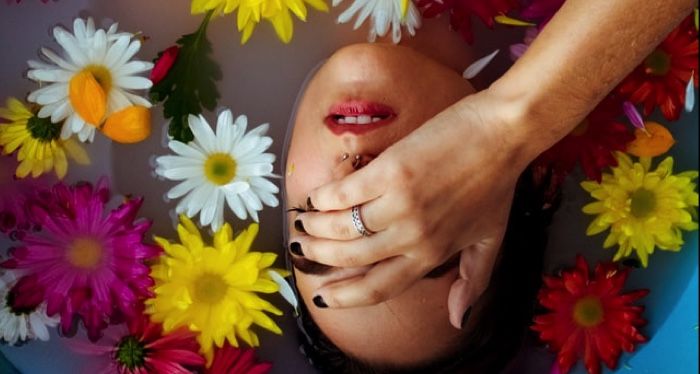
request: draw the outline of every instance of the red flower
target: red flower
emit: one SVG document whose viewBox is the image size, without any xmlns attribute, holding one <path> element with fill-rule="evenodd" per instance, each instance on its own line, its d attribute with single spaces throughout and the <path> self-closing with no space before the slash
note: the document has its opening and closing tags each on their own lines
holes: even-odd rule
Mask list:
<svg viewBox="0 0 700 374">
<path fill-rule="evenodd" d="M 557 363 L 562 373 L 567 374 L 578 359 L 582 357 L 588 373 L 596 374 L 601 372 L 601 360 L 609 369 L 614 369 L 622 351 L 633 352 L 636 344 L 646 342 L 646 338 L 637 329 L 647 323 L 642 316 L 645 307 L 633 305 L 634 302 L 648 294 L 649 290 L 637 290 L 626 293 L 620 293 L 628 277 L 629 269 L 622 270 L 612 263 L 598 263 L 591 278 L 588 265 L 582 257 L 578 255 L 575 268 L 563 272 L 560 277 L 544 276 L 544 285 L 538 296 L 539 302 L 551 312 L 536 317 L 532 329 L 538 332 L 541 340 L 550 346 L 552 350 L 558 353 Z"/>
<path fill-rule="evenodd" d="M 536 159 L 533 166 L 537 168 L 551 168 L 555 180 L 562 181 L 579 163 L 588 178 L 600 182 L 602 177 L 602 170 L 609 166 L 616 166 L 617 162 L 614 156 L 614 151 L 625 151 L 629 143 L 636 138 L 626 125 L 618 121 L 622 113 L 622 104 L 616 98 L 608 98 L 592 111 L 583 122 L 568 135 Z"/>
<path fill-rule="evenodd" d="M 218 374 L 222 373 L 231 374 L 266 374 L 271 370 L 272 364 L 267 362 L 259 363 L 255 356 L 255 351 L 251 349 L 236 348 L 226 344 L 225 346 L 217 350 L 211 366 L 206 373 L 213 374 Z"/>
<path fill-rule="evenodd" d="M 128 329 L 117 335 L 107 335 L 107 345 L 89 344 L 84 344 L 78 341 L 69 343 L 76 351 L 87 354 L 102 356 L 106 361 L 98 372 L 104 372 L 126 374 L 188 374 L 195 370 L 199 370 L 203 368 L 206 361 L 199 353 L 199 345 L 194 334 L 185 329 L 176 330 L 164 336 L 161 325 L 150 321 L 147 315 L 142 314 L 128 320 Z"/>
<path fill-rule="evenodd" d="M 684 105 L 686 87 L 694 70 L 694 85 L 698 87 L 698 41 L 697 34 L 692 17 L 688 17 L 673 31 L 666 38 L 618 87 L 618 92 L 633 102 L 644 105 L 644 114 L 648 116 L 657 105 L 666 119 L 672 121 L 678 119 Z"/>
<path fill-rule="evenodd" d="M 519 6 L 518 0 L 491 0 L 487 1 L 481 0 L 418 0 L 416 4 L 421 10 L 424 17 L 429 18 L 435 17 L 445 12 L 450 12 L 450 20 L 452 28 L 460 33 L 465 40 L 469 43 L 473 43 L 473 38 L 471 18 L 473 15 L 479 17 L 488 27 L 493 28 L 495 22 L 493 18 L 501 14 L 505 14 Z"/>
<path fill-rule="evenodd" d="M 157 84 L 165 78 L 175 63 L 180 51 L 180 47 L 176 46 L 171 46 L 159 54 L 159 55 L 152 70 L 150 75 L 150 79 L 154 85 Z"/>
</svg>

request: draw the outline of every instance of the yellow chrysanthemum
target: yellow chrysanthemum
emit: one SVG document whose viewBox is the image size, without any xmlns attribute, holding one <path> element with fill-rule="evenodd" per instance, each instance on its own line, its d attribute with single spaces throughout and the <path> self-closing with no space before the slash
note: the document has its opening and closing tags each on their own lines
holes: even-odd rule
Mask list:
<svg viewBox="0 0 700 374">
<path fill-rule="evenodd" d="M 193 0 L 191 6 L 191 14 L 199 14 L 213 11 L 217 14 L 228 14 L 238 9 L 237 18 L 237 28 L 242 34 L 240 43 L 245 44 L 250 38 L 257 24 L 264 20 L 269 21 L 273 26 L 279 38 L 285 43 L 289 43 L 293 35 L 293 22 L 291 12 L 303 21 L 306 21 L 307 11 L 306 4 L 320 11 L 327 12 L 329 8 L 324 0 Z"/>
<path fill-rule="evenodd" d="M 5 154 L 10 154 L 16 150 L 19 163 L 16 172 L 16 177 L 23 178 L 31 174 L 35 178 L 44 173 L 54 170 L 59 179 L 66 175 L 68 167 L 67 156 L 82 165 L 89 164 L 90 160 L 86 152 L 77 142 L 72 139 L 60 140 L 59 136 L 61 131 L 61 125 L 53 124 L 49 118 L 40 118 L 20 101 L 15 98 L 9 98 L 6 103 L 6 107 L 0 109 L 0 145 L 3 149 Z"/>
<path fill-rule="evenodd" d="M 147 311 L 154 321 L 162 323 L 166 333 L 184 326 L 197 333 L 202 353 L 211 362 L 215 346 L 222 347 L 227 339 L 232 346 L 238 346 L 237 337 L 254 347 L 259 345 L 258 336 L 250 329 L 254 324 L 281 335 L 281 329 L 265 312 L 281 315 L 281 311 L 268 302 L 260 298 L 256 293 L 275 293 L 280 289 L 266 271 L 278 257 L 271 253 L 249 252 L 250 247 L 258 232 L 258 224 L 252 224 L 234 239 L 230 224 L 225 224 L 213 237 L 213 247 L 204 243 L 196 225 L 185 216 L 181 216 L 178 232 L 181 243 L 172 243 L 157 237 L 156 241 L 166 252 L 152 268 L 151 274 L 156 283 L 153 289 L 155 297 L 146 301 Z"/>
<path fill-rule="evenodd" d="M 587 205 L 582 209 L 585 214 L 598 215 L 588 228 L 587 235 L 595 235 L 610 228 L 610 232 L 604 243 L 605 248 L 620 246 L 613 260 L 617 261 L 632 254 L 633 249 L 637 254 L 645 268 L 648 264 L 648 257 L 657 247 L 663 250 L 679 251 L 683 244 L 682 230 L 690 231 L 698 228 L 697 217 L 698 197 L 695 181 L 698 177 L 698 171 L 690 171 L 673 175 L 673 157 L 667 157 L 651 172 L 651 158 L 641 158 L 639 162 L 634 162 L 627 154 L 617 153 L 618 166 L 612 169 L 612 174 L 604 174 L 600 184 L 590 181 L 582 182 L 582 186 L 596 201 Z"/>
</svg>

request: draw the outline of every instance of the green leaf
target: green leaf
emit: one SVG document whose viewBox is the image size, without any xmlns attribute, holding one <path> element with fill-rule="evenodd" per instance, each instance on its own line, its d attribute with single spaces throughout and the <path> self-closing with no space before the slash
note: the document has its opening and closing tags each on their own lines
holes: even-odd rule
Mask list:
<svg viewBox="0 0 700 374">
<path fill-rule="evenodd" d="M 222 73 L 220 67 L 211 57 L 212 47 L 206 33 L 213 12 L 209 12 L 196 32 L 182 36 L 177 42 L 180 47 L 179 55 L 173 66 L 164 79 L 150 89 L 150 94 L 152 102 L 164 102 L 164 115 L 170 122 L 168 134 L 176 140 L 186 143 L 194 139 L 188 123 L 188 116 L 201 114 L 203 109 L 214 110 L 220 96 L 215 82 L 222 79 Z"/>
</svg>

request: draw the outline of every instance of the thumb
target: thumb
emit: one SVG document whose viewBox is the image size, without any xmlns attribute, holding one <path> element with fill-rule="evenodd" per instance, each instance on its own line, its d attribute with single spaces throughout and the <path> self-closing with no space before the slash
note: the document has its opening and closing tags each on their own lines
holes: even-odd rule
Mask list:
<svg viewBox="0 0 700 374">
<path fill-rule="evenodd" d="M 462 278 L 457 278 L 450 289 L 448 297 L 448 309 L 450 322 L 456 329 L 461 329 L 463 324 L 463 319 L 470 306 L 470 292 L 469 281 Z"/>
</svg>

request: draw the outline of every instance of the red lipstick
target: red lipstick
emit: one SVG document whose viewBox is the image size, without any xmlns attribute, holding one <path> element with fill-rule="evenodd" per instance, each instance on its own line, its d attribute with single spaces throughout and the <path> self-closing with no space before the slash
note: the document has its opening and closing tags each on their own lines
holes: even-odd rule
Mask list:
<svg viewBox="0 0 700 374">
<path fill-rule="evenodd" d="M 361 101 L 348 101 L 342 103 L 336 104 L 330 108 L 329 113 L 325 120 L 326 124 L 333 133 L 337 135 L 348 132 L 358 135 L 363 134 L 389 124 L 396 118 L 396 114 L 392 108 L 383 104 Z"/>
</svg>

